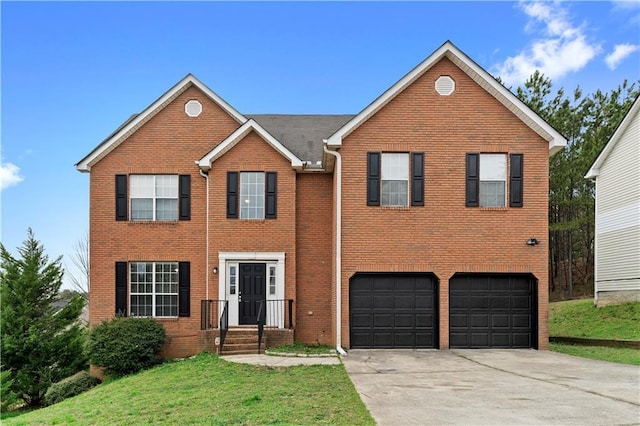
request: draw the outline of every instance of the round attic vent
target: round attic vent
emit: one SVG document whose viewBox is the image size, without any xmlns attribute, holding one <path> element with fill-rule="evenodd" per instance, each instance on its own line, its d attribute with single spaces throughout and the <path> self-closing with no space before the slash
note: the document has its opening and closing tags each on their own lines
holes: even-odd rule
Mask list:
<svg viewBox="0 0 640 426">
<path fill-rule="evenodd" d="M 199 101 L 195 100 L 189 100 L 185 105 L 185 112 L 188 116 L 192 117 L 196 117 L 200 115 L 202 111 L 202 105 Z"/>
<path fill-rule="evenodd" d="M 435 88 L 438 93 L 443 96 L 447 96 L 451 94 L 455 89 L 455 82 L 451 77 L 447 76 L 440 76 L 435 83 Z"/>
</svg>

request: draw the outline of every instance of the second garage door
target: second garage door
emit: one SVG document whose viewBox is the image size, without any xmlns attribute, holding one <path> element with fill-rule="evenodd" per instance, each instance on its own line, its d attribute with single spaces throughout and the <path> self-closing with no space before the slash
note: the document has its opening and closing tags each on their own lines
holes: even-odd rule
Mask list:
<svg viewBox="0 0 640 426">
<path fill-rule="evenodd" d="M 435 277 L 431 274 L 367 274 L 356 274 L 350 281 L 349 299 L 350 305 L 350 348 L 438 348 L 437 329 L 437 289 Z"/>
<path fill-rule="evenodd" d="M 537 301 L 535 279 L 529 274 L 455 274 L 449 283 L 450 348 L 537 348 Z"/>
</svg>

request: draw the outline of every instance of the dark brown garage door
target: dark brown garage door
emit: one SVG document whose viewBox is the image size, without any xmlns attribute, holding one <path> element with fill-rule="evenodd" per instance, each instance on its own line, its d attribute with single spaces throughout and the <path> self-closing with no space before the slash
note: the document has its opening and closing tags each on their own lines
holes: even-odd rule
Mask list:
<svg viewBox="0 0 640 426">
<path fill-rule="evenodd" d="M 450 281 L 449 287 L 450 311 L 450 348 L 537 348 L 537 300 L 535 280 L 530 274 L 515 275 L 503 274 L 456 274 Z"/>
<path fill-rule="evenodd" d="M 437 289 L 435 277 L 431 274 L 366 274 L 355 274 L 350 281 L 350 348 L 436 348 L 438 344 L 437 333 Z"/>
</svg>

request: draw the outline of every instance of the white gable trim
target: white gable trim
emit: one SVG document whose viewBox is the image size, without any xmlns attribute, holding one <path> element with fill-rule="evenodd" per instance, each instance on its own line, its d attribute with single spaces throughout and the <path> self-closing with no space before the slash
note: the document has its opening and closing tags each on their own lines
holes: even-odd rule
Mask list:
<svg viewBox="0 0 640 426">
<path fill-rule="evenodd" d="M 598 177 L 600 173 L 600 169 L 615 146 L 622 137 L 629 126 L 637 116 L 640 110 L 640 96 L 638 96 L 621 122 L 601 152 L 598 156 L 585 176 L 585 178 L 589 179 Z"/>
<path fill-rule="evenodd" d="M 129 121 L 110 136 L 84 158 L 76 164 L 76 168 L 82 172 L 90 172 L 92 166 L 116 147 L 136 130 L 159 112 L 169 103 L 191 86 L 195 86 L 205 94 L 240 124 L 245 123 L 247 119 L 219 96 L 210 89 L 194 76 L 189 74 L 181 80 L 142 112 Z"/>
<path fill-rule="evenodd" d="M 410 85 L 444 57 L 448 58 L 477 83 L 493 96 L 527 125 L 549 143 L 549 152 L 550 156 L 563 148 L 567 142 L 564 137 L 535 113 L 486 71 L 467 56 L 449 41 L 448 41 L 375 100 L 351 120 L 327 139 L 328 147 L 334 149 L 341 146 L 343 139 Z"/>
<path fill-rule="evenodd" d="M 295 169 L 303 169 L 303 163 L 300 159 L 269 133 L 258 123 L 253 119 L 249 119 L 235 131 L 201 159 L 197 161 L 198 166 L 204 171 L 211 169 L 212 163 L 228 151 L 252 131 L 255 131 L 258 135 L 283 156 L 291 162 L 291 166 Z"/>
</svg>

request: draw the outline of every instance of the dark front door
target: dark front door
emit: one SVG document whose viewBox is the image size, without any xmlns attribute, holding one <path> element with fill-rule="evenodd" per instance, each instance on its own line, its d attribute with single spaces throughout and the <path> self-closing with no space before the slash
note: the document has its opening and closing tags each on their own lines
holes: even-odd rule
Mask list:
<svg viewBox="0 0 640 426">
<path fill-rule="evenodd" d="M 266 265 L 259 263 L 241 263 L 239 266 L 240 273 L 239 292 L 239 325 L 253 325 L 257 324 L 258 316 L 258 311 L 262 302 L 266 300 Z"/>
</svg>

